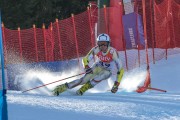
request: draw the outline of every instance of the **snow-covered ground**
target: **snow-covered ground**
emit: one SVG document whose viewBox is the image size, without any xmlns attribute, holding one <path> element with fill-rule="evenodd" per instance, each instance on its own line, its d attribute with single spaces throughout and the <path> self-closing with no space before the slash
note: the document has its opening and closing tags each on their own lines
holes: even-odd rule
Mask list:
<svg viewBox="0 0 180 120">
<path fill-rule="evenodd" d="M 8 109 L 8 114 L 9 120 L 75 120 L 152 120 L 180 120 L 180 76 L 179 72 L 180 64 L 180 54 L 176 54 L 168 57 L 168 60 L 157 61 L 156 64 L 150 64 L 151 84 L 152 87 L 167 90 L 167 93 L 164 93 L 151 90 L 141 94 L 133 92 L 142 82 L 145 78 L 146 72 L 142 70 L 136 70 L 130 71 L 126 73 L 120 86 L 119 93 L 113 94 L 108 91 L 112 85 L 111 80 L 104 81 L 91 90 L 90 90 L 82 96 L 73 95 L 78 88 L 68 91 L 57 97 L 51 96 L 49 91 L 58 84 L 60 84 L 67 81 L 59 83 L 53 84 L 48 86 L 48 90 L 46 87 L 29 92 L 25 93 L 18 91 L 8 91 L 7 95 Z M 61 73 L 61 77 L 52 73 L 32 71 L 24 76 L 18 76 L 21 78 L 26 80 L 26 82 L 18 81 L 22 84 L 22 89 L 28 89 L 42 84 L 50 82 L 49 80 L 53 81 L 67 77 L 76 74 L 72 72 L 68 72 L 68 74 Z M 67 80 L 69 81 L 73 79 Z"/>
</svg>

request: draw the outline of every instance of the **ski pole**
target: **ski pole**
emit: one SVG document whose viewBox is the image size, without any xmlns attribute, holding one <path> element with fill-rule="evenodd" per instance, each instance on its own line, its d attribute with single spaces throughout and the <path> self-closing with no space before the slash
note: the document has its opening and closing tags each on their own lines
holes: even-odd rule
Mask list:
<svg viewBox="0 0 180 120">
<path fill-rule="evenodd" d="M 42 87 L 55 83 L 61 81 L 74 77 L 85 74 L 87 72 L 84 72 L 82 73 L 68 77 L 63 79 L 59 80 L 49 83 L 38 86 L 30 89 L 28 89 L 24 91 L 21 92 L 24 93 L 28 91 L 29 91 Z"/>
</svg>

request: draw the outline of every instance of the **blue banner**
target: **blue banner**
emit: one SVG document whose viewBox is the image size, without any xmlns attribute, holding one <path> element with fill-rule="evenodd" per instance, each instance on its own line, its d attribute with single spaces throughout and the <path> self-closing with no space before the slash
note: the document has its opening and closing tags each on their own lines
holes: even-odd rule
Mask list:
<svg viewBox="0 0 180 120">
<path fill-rule="evenodd" d="M 141 48 L 143 47 L 144 49 L 145 45 L 144 38 L 143 27 L 141 19 L 142 19 L 141 16 L 136 13 L 129 13 L 131 14 L 124 15 L 123 18 L 124 33 L 126 42 L 126 48 L 129 49 L 137 48 L 138 46 L 138 44 Z"/>
<path fill-rule="evenodd" d="M 7 109 L 6 93 L 5 81 L 4 66 L 4 62 L 3 47 L 2 35 L 1 22 L 2 24 L 1 19 L 1 10 L 0 12 L 0 59 L 1 73 L 0 75 L 1 79 L 0 79 L 2 84 L 2 88 L 0 90 L 0 120 L 8 120 Z"/>
</svg>

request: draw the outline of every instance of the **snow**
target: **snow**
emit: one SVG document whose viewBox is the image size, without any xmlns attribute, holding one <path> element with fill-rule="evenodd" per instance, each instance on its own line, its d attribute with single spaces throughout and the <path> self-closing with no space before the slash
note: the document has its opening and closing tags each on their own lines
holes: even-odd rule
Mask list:
<svg viewBox="0 0 180 120">
<path fill-rule="evenodd" d="M 180 58 L 180 54 L 168 56 L 168 60 L 164 59 L 156 62 L 156 64 L 150 63 L 150 70 L 152 87 L 167 90 L 167 93 L 160 92 L 151 90 L 140 94 L 133 91 L 136 90 L 137 86 L 141 85 L 145 77 L 146 73 L 143 69 L 135 69 L 126 73 L 120 86 L 118 93 L 113 94 L 109 91 L 112 84 L 111 80 L 104 81 L 91 90 L 90 90 L 82 96 L 77 96 L 74 94 L 78 87 L 64 93 L 58 97 L 50 95 L 50 91 L 57 85 L 66 82 L 66 81 L 59 82 L 45 87 L 28 92 L 23 93 L 20 91 L 8 91 L 7 95 L 8 109 L 8 114 L 9 120 L 73 120 L 147 120 L 151 119 L 158 120 L 180 120 L 180 76 L 179 72 L 180 64 L 179 62 Z M 20 82 L 22 90 L 24 90 L 61 79 L 78 73 L 77 69 L 64 73 L 50 73 L 47 71 L 31 71 L 25 75 L 17 76 L 16 82 Z M 70 79 L 67 81 L 72 81 L 74 79 Z M 26 81 L 22 81 L 22 79 L 26 79 Z"/>
</svg>

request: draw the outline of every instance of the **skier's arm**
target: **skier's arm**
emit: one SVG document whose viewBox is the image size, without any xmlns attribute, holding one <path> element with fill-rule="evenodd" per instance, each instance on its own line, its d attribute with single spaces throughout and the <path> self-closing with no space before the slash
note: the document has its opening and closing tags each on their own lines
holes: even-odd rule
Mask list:
<svg viewBox="0 0 180 120">
<path fill-rule="evenodd" d="M 114 84 L 111 91 L 112 93 L 116 93 L 118 89 L 118 85 L 119 86 L 123 76 L 124 72 L 124 70 L 122 66 L 122 63 L 116 50 L 113 54 L 113 59 L 115 62 L 117 66 L 118 70 L 117 75 L 117 79 Z"/>
<path fill-rule="evenodd" d="M 113 54 L 113 58 L 117 66 L 118 71 L 117 74 L 117 82 L 119 82 L 120 84 L 123 74 L 124 74 L 124 70 L 122 66 L 122 63 L 116 50 Z"/>
<path fill-rule="evenodd" d="M 83 57 L 82 62 L 83 62 L 83 66 L 87 74 L 92 73 L 93 73 L 92 68 L 90 68 L 88 64 L 89 64 L 89 61 L 93 59 L 94 55 L 94 49 L 93 47 L 85 57 Z"/>
<path fill-rule="evenodd" d="M 86 68 L 86 66 L 88 66 L 90 60 L 92 60 L 94 56 L 93 57 L 94 52 L 94 48 L 93 47 L 85 57 L 84 56 L 82 60 L 84 68 Z"/>
</svg>

